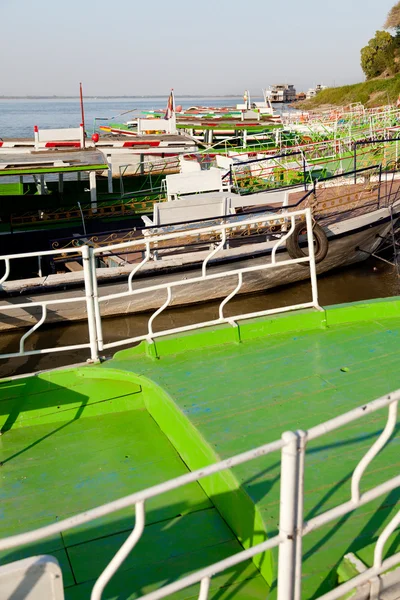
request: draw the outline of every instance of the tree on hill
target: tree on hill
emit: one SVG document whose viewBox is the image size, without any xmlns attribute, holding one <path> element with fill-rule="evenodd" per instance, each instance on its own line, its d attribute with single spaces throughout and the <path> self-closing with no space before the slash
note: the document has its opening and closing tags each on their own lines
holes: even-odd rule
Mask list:
<svg viewBox="0 0 400 600">
<path fill-rule="evenodd" d="M 383 31 L 377 31 L 375 35 L 361 51 L 361 66 L 368 80 L 369 79 L 379 76 L 385 72 L 392 75 L 396 72 L 395 52 L 396 46 L 396 39 L 387 32 Z"/>
<path fill-rule="evenodd" d="M 389 12 L 386 19 L 384 26 L 385 29 L 394 29 L 396 32 L 396 37 L 400 37 L 400 0 L 392 8 Z"/>
</svg>

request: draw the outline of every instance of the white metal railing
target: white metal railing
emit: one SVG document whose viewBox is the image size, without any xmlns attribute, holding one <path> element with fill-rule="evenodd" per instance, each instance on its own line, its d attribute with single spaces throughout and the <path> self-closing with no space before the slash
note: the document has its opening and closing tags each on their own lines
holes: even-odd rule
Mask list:
<svg viewBox="0 0 400 600">
<path fill-rule="evenodd" d="M 0 290 L 9 277 L 11 270 L 11 261 L 24 259 L 60 256 L 77 255 L 81 258 L 84 278 L 84 290 L 79 294 L 71 298 L 54 298 L 37 301 L 29 301 L 3 304 L 0 299 L 0 313 L 11 313 L 16 310 L 24 310 L 28 313 L 33 308 L 40 308 L 42 317 L 20 337 L 18 352 L 0 354 L 0 359 L 6 359 L 47 353 L 89 348 L 92 361 L 98 361 L 98 340 L 100 333 L 97 329 L 99 322 L 95 317 L 98 313 L 97 302 L 97 280 L 93 276 L 92 259 L 89 246 L 84 245 L 80 247 L 66 249 L 23 253 L 0 256 L 0 261 L 4 262 L 4 273 L 0 280 Z M 86 308 L 88 328 L 88 342 L 84 343 L 40 349 L 26 350 L 25 345 L 26 340 L 46 322 L 49 307 L 79 303 Z M 42 288 L 44 294 L 47 288 Z"/>
<path fill-rule="evenodd" d="M 158 337 L 225 323 L 236 326 L 236 321 L 261 316 L 308 308 L 313 308 L 321 310 L 319 305 L 313 239 L 311 210 L 308 208 L 291 212 L 265 213 L 256 217 L 189 229 L 183 228 L 179 231 L 161 235 L 151 234 L 139 239 L 123 243 L 95 248 L 86 245 L 74 248 L 0 256 L 5 265 L 5 273 L 0 282 L 0 288 L 10 275 L 10 261 L 30 257 L 56 255 L 79 255 L 82 260 L 84 284 L 84 290 L 74 297 L 54 298 L 5 304 L 0 301 L 0 315 L 5 312 L 10 313 L 14 310 L 24 310 L 29 314 L 29 309 L 41 307 L 41 318 L 21 337 L 19 352 L 0 354 L 0 359 L 10 358 L 76 349 L 90 348 L 91 360 L 97 361 L 102 350 L 145 340 L 151 342 Z M 278 308 L 249 313 L 226 316 L 224 310 L 228 302 L 241 291 L 244 275 L 274 269 L 279 271 L 280 268 L 301 263 L 309 264 L 312 297 L 311 301 Z M 219 303 L 219 318 L 198 323 L 155 332 L 153 326 L 155 319 L 170 306 L 174 290 L 186 288 L 196 284 L 225 280 L 229 277 L 237 277 L 237 286 Z M 203 260 L 198 275 L 187 279 L 182 278 L 168 283 L 158 283 L 145 287 L 134 287 L 134 278 L 147 263 L 157 259 L 161 242 L 172 243 L 192 237 L 211 236 L 219 239 Z M 155 293 L 166 292 L 166 300 L 155 311 L 148 320 L 147 333 L 107 343 L 103 341 L 101 308 L 104 303 L 125 299 L 127 303 L 134 298 L 150 292 Z M 40 328 L 46 321 L 49 306 L 59 306 L 79 302 L 86 306 L 89 339 L 88 343 L 42 349 L 25 350 L 25 342 L 29 336 Z M 247 228 L 252 231 L 278 223 L 283 225 L 281 235 L 270 244 L 270 259 L 260 264 L 239 267 L 217 272 L 210 270 L 210 261 L 226 248 L 232 236 Z M 143 252 L 143 260 L 132 269 L 127 279 L 126 290 L 117 293 L 99 294 L 96 267 L 97 257 L 128 250 L 132 252 Z M 284 248 L 285 242 L 292 235 L 297 219 L 304 219 L 306 234 L 305 238 L 308 248 L 308 255 L 294 259 L 284 256 L 282 260 L 277 259 L 278 250 Z M 199 302 L 203 299 L 198 297 Z"/>
<path fill-rule="evenodd" d="M 98 300 L 99 305 L 105 302 L 122 298 L 128 299 L 146 293 L 164 290 L 168 293 L 165 302 L 153 313 L 148 322 L 148 330 L 146 334 L 136 336 L 108 343 L 102 343 L 99 350 L 116 347 L 145 340 L 151 342 L 157 337 L 179 333 L 204 327 L 226 323 L 236 326 L 236 321 L 244 319 L 306 308 L 313 308 L 320 309 L 318 302 L 318 294 L 314 253 L 311 212 L 309 208 L 287 213 L 261 215 L 257 217 L 238 222 L 226 223 L 214 226 L 198 228 L 194 232 L 184 231 L 145 238 L 145 244 L 146 248 L 143 260 L 130 274 L 126 291 L 101 296 Z M 312 294 L 311 302 L 294 304 L 286 307 L 236 315 L 228 317 L 224 315 L 224 307 L 240 290 L 243 284 L 243 274 L 282 267 L 299 263 L 309 263 Z M 133 278 L 150 259 L 151 249 L 152 244 L 157 244 L 161 241 L 170 241 L 177 240 L 188 234 L 199 236 L 211 233 L 219 233 L 221 240 L 217 246 L 206 256 L 202 263 L 200 275 L 186 279 L 135 289 L 132 284 Z M 170 306 L 174 289 L 191 286 L 197 283 L 223 279 L 237 275 L 238 283 L 236 287 L 219 305 L 219 318 L 181 327 L 155 332 L 153 328 L 154 319 Z M 291 224 L 287 232 L 275 242 L 271 250 L 271 260 L 261 265 L 243 267 L 216 273 L 209 273 L 207 268 L 210 260 L 223 250 L 227 242 L 229 232 L 236 231 L 238 227 L 257 226 L 263 224 L 274 223 L 278 220 L 287 221 Z M 305 218 L 307 233 L 308 257 L 278 261 L 276 255 L 278 248 L 282 246 L 293 232 L 296 220 L 299 216 Z M 110 251 L 120 251 L 128 248 L 133 249 L 142 245 L 144 241 L 140 240 L 133 243 L 129 242 L 107 247 L 93 249 L 94 256 Z"/>
<path fill-rule="evenodd" d="M 302 552 L 302 541 L 303 537 L 341 516 L 345 515 L 395 489 L 400 487 L 400 474 L 365 492 L 360 492 L 360 483 L 366 468 L 388 442 L 396 427 L 400 389 L 391 394 L 375 400 L 305 431 L 291 431 L 283 433 L 280 439 L 152 487 L 79 514 L 29 532 L 0 539 L 0 551 L 6 550 L 37 541 L 131 506 L 135 506 L 136 514 L 135 527 L 96 581 L 91 594 L 91 600 L 100 600 L 105 587 L 140 539 L 145 529 L 146 503 L 149 499 L 277 451 L 281 453 L 279 533 L 271 538 L 142 596 L 140 600 L 158 600 L 194 584 L 200 583 L 199 600 L 207 600 L 212 577 L 229 568 L 279 546 L 277 577 L 278 600 L 301 600 Z M 319 438 L 385 408 L 389 409 L 387 423 L 382 433 L 358 464 L 353 473 L 349 500 L 304 522 L 303 510 L 305 459 L 308 442 Z M 373 565 L 360 574 L 321 596 L 318 600 L 336 600 L 362 584 L 369 582 L 379 589 L 379 576 L 400 563 L 400 552 L 384 559 L 383 554 L 385 545 L 389 537 L 400 524 L 400 510 L 383 530 L 376 543 Z"/>
</svg>

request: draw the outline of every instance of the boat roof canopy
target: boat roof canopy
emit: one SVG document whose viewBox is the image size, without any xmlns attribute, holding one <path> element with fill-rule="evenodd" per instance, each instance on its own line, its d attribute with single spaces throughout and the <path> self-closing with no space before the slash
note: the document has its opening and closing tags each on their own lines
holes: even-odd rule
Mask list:
<svg viewBox="0 0 400 600">
<path fill-rule="evenodd" d="M 0 164 L 0 176 L 44 174 L 51 173 L 63 173 L 84 171 L 88 172 L 93 171 L 103 171 L 108 169 L 108 165 L 105 161 L 104 156 L 99 150 L 93 150 L 71 149 L 65 150 L 32 152 L 28 154 L 14 153 L 5 154 L 1 157 Z"/>
</svg>

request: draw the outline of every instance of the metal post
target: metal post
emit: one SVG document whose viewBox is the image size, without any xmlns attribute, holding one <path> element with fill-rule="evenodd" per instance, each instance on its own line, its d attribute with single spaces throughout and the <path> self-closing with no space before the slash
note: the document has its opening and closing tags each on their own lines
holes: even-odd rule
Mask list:
<svg viewBox="0 0 400 600">
<path fill-rule="evenodd" d="M 107 155 L 107 159 L 108 169 L 107 173 L 108 181 L 108 193 L 111 194 L 113 193 L 113 187 L 112 168 L 111 155 Z"/>
<path fill-rule="evenodd" d="M 277 593 L 277 600 L 293 600 L 295 587 L 296 541 L 297 502 L 298 488 L 298 435 L 292 432 L 285 432 L 282 436 L 282 440 L 287 444 L 282 448 L 281 461 L 280 511 L 279 534 L 282 540 L 279 547 L 279 555 Z"/>
<path fill-rule="evenodd" d="M 82 123 L 81 124 L 83 130 L 83 134 L 82 145 L 84 149 L 85 147 L 85 120 L 84 109 L 83 98 L 82 83 L 80 83 L 80 97 L 81 115 L 81 119 Z"/>
<path fill-rule="evenodd" d="M 97 283 L 96 262 L 96 258 L 94 252 L 94 248 L 90 247 L 89 250 L 89 256 L 91 267 L 92 280 L 93 292 L 93 302 L 94 306 L 96 329 L 97 344 L 99 352 L 104 350 L 103 342 L 102 325 L 101 318 L 100 307 L 98 299 L 98 287 Z"/>
<path fill-rule="evenodd" d="M 307 191 L 308 189 L 306 178 L 307 177 L 306 170 L 306 162 L 304 154 L 302 152 L 303 168 L 303 172 L 304 186 L 304 190 Z"/>
<path fill-rule="evenodd" d="M 318 295 L 318 290 L 316 270 L 315 257 L 314 248 L 313 231 L 311 210 L 309 207 L 306 211 L 307 235 L 307 240 L 309 249 L 310 269 L 310 274 L 312 293 L 312 301 L 315 308 L 319 308 Z"/>
<path fill-rule="evenodd" d="M 302 566 L 302 547 L 304 516 L 304 481 L 305 459 L 305 454 L 307 442 L 307 433 L 301 430 L 298 431 L 299 439 L 298 477 L 297 515 L 297 521 L 296 526 L 297 534 L 295 554 L 295 573 L 294 596 L 294 600 L 301 600 L 301 588 Z"/>
<path fill-rule="evenodd" d="M 91 204 L 92 212 L 95 213 L 97 212 L 97 200 L 96 179 L 96 172 L 94 171 L 90 171 L 89 176 L 90 188 L 90 192 Z"/>
<path fill-rule="evenodd" d="M 45 194 L 45 178 L 43 174 L 41 174 L 40 177 L 40 193 L 41 195 Z"/>
<path fill-rule="evenodd" d="M 38 255 L 38 277 L 42 278 L 42 259 L 41 255 Z"/>
<path fill-rule="evenodd" d="M 64 186 L 63 173 L 59 173 L 58 182 L 58 189 L 59 193 L 63 193 Z"/>
<path fill-rule="evenodd" d="M 381 163 L 379 169 L 379 173 L 378 192 L 378 209 L 380 208 L 381 194 L 382 173 L 382 164 Z"/>
<path fill-rule="evenodd" d="M 77 203 L 77 204 L 79 208 L 81 216 L 82 223 L 83 227 L 83 232 L 86 237 L 87 231 L 86 233 L 86 228 L 85 224 L 84 215 L 81 206 L 80 202 Z"/>
<path fill-rule="evenodd" d="M 97 342 L 96 323 L 93 298 L 93 278 L 91 270 L 90 251 L 89 246 L 85 245 L 82 248 L 82 257 L 84 276 L 85 290 L 86 304 L 88 323 L 89 339 L 91 354 L 91 360 L 95 362 L 99 361 Z"/>
<path fill-rule="evenodd" d="M 357 168 L 357 144 L 355 141 L 353 145 L 354 154 L 353 161 L 354 178 L 354 182 L 356 185 L 357 180 L 357 176 L 356 172 Z"/>
</svg>

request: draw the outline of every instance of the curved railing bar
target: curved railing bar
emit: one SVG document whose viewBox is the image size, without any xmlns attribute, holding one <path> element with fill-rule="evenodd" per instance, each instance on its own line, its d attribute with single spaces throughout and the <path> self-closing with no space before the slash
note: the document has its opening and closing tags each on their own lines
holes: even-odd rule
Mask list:
<svg viewBox="0 0 400 600">
<path fill-rule="evenodd" d="M 198 600 L 208 600 L 208 597 L 211 579 L 210 577 L 204 577 L 201 581 L 200 588 L 199 597 L 198 595 Z"/>
<path fill-rule="evenodd" d="M 167 291 L 167 298 L 163 305 L 153 314 L 149 320 L 148 327 L 148 334 L 147 339 L 152 340 L 153 335 L 154 333 L 152 327 L 152 325 L 157 316 L 163 312 L 169 305 L 172 299 L 172 291 L 171 286 L 168 286 Z"/>
<path fill-rule="evenodd" d="M 378 539 L 375 547 L 374 556 L 374 568 L 380 568 L 382 565 L 382 556 L 385 544 L 392 533 L 397 529 L 400 524 L 400 509 L 399 511 L 386 527 L 381 534 Z"/>
<path fill-rule="evenodd" d="M 223 310 L 227 303 L 238 293 L 242 286 L 243 280 L 243 276 L 242 272 L 238 272 L 238 283 L 236 287 L 221 303 L 219 307 L 219 318 L 221 319 L 225 319 L 223 312 Z"/>
<path fill-rule="evenodd" d="M 133 248 L 144 244 L 142 239 L 134 239 L 128 241 L 107 246 L 103 246 L 98 248 L 94 248 L 94 253 L 97 254 L 108 252 L 113 252 L 128 248 Z M 234 222 L 224 223 L 205 226 L 194 230 L 189 230 L 189 234 L 198 236 L 215 231 L 229 230 L 238 226 L 238 222 Z M 274 213 L 273 217 L 270 213 L 266 214 L 248 218 L 239 222 L 241 226 L 253 225 L 262 222 L 267 222 L 275 220 L 278 218 Z M 149 236 L 148 240 L 150 243 L 159 241 L 174 240 L 188 234 L 188 231 L 180 230 L 176 232 L 159 235 Z M 305 216 L 308 208 L 301 209 L 297 208 L 288 214 L 287 208 L 283 213 L 279 213 L 281 218 L 289 218 L 289 216 Z M 24 256 L 37 256 L 37 252 L 30 254 L 24 254 Z M 299 202 L 291 206 L 297 207 Z M 57 252 L 60 254 L 64 251 L 61 250 Z M 49 250 L 48 254 L 54 253 Z M 42 255 L 47 254 L 44 251 Z M 15 257 L 10 255 L 10 258 Z"/>
<path fill-rule="evenodd" d="M 285 235 L 280 238 L 274 246 L 271 253 L 271 264 L 276 264 L 276 252 L 277 250 L 282 244 L 284 242 L 291 236 L 294 230 L 295 226 L 295 220 L 294 216 L 290 215 L 291 222 L 291 226 L 289 230 Z"/>
<path fill-rule="evenodd" d="M 388 412 L 388 417 L 386 425 L 380 436 L 363 457 L 358 464 L 353 473 L 351 484 L 351 501 L 357 503 L 360 499 L 360 492 L 359 485 L 363 474 L 368 466 L 389 440 L 396 426 L 397 416 L 398 400 L 389 405 Z"/>
<path fill-rule="evenodd" d="M 146 248 L 145 256 L 143 260 L 135 267 L 129 275 L 128 280 L 128 288 L 129 292 L 132 292 L 133 290 L 132 284 L 132 280 L 135 274 L 140 270 L 143 265 L 149 261 L 150 257 L 150 242 L 145 242 Z"/>
<path fill-rule="evenodd" d="M 135 505 L 136 513 L 136 518 L 135 527 L 127 539 L 114 556 L 95 583 L 91 595 L 91 600 L 100 600 L 105 587 L 140 539 L 144 529 L 145 523 L 145 508 L 144 501 L 140 501 Z"/>
<path fill-rule="evenodd" d="M 2 283 L 6 281 L 10 273 L 10 260 L 9 258 L 5 258 L 1 260 L 4 260 L 5 264 L 5 272 L 3 276 L 0 280 L 0 285 L 1 287 Z"/>
<path fill-rule="evenodd" d="M 47 315 L 47 306 L 46 304 L 42 304 L 42 316 L 40 320 L 20 338 L 20 347 L 19 351 L 21 355 L 24 355 L 24 343 L 27 338 L 44 323 L 45 320 Z"/>
<path fill-rule="evenodd" d="M 207 265 L 211 258 L 217 254 L 224 246 L 226 242 L 226 230 L 224 227 L 221 232 L 221 241 L 217 246 L 204 260 L 202 266 L 202 277 L 206 277 L 206 269 Z"/>
</svg>

